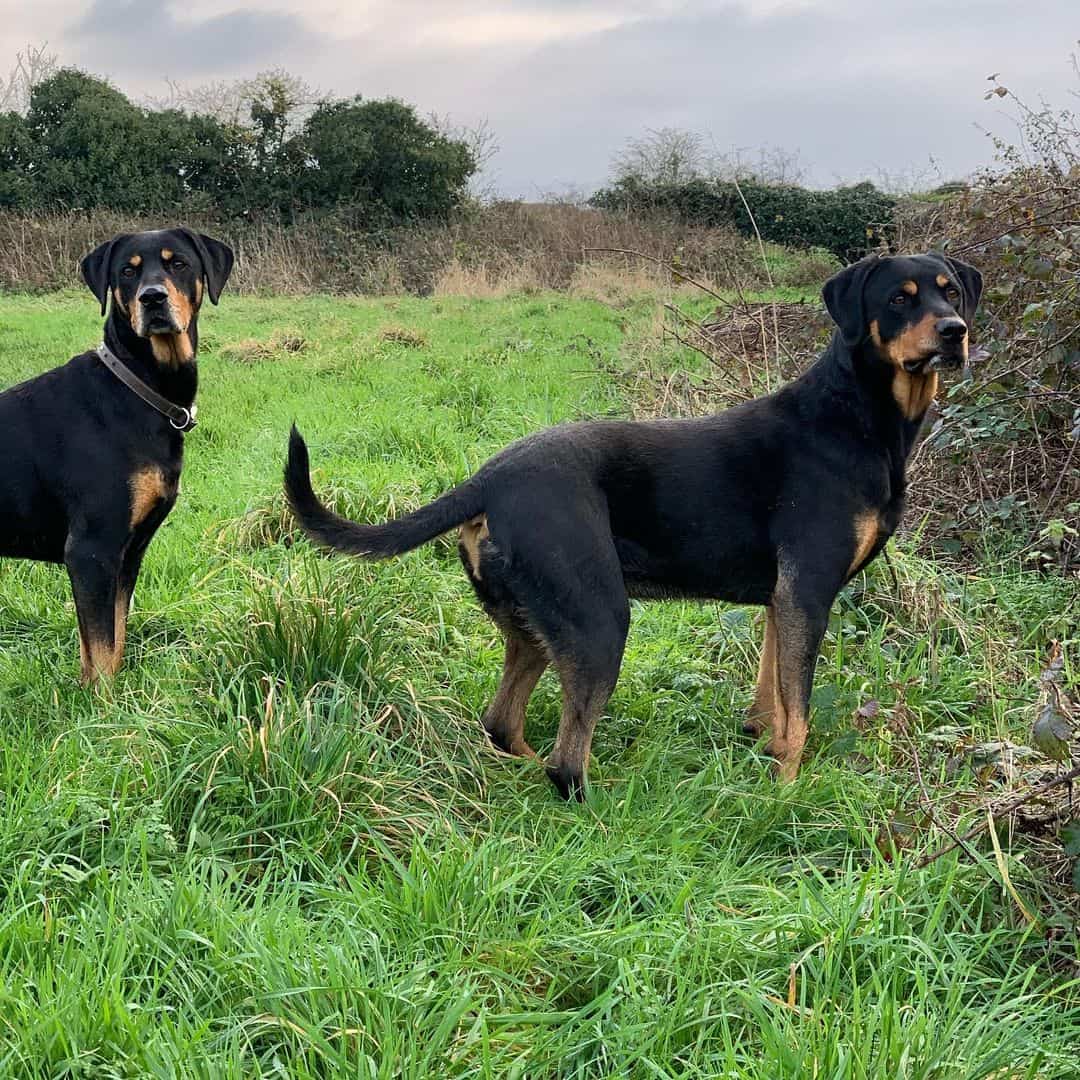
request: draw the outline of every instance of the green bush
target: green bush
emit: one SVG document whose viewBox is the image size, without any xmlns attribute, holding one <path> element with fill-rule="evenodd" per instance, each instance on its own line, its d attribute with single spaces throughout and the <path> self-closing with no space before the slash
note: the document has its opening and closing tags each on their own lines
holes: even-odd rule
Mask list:
<svg viewBox="0 0 1080 1080">
<path fill-rule="evenodd" d="M 74 69 L 64 69 L 33 87 L 27 116 L 0 112 L 0 208 L 36 212 L 112 210 L 130 214 L 180 213 L 226 217 L 279 216 L 287 221 L 300 214 L 348 206 L 368 228 L 386 228 L 422 220 L 445 218 L 465 197 L 468 180 L 478 166 L 466 143 L 443 135 L 402 101 L 325 100 L 301 125 L 286 94 L 274 92 L 250 105 L 250 122 L 229 122 L 176 109 L 155 110 L 138 106 L 106 82 Z"/>
<path fill-rule="evenodd" d="M 753 235 L 755 222 L 762 239 L 798 248 L 823 247 L 844 261 L 856 258 L 877 245 L 884 227 L 890 223 L 896 200 L 867 182 L 826 192 L 791 185 L 770 185 L 751 180 L 736 182 L 700 178 L 677 184 L 650 184 L 629 177 L 597 192 L 590 202 L 596 207 L 633 213 L 658 213 L 672 215 L 682 221 L 709 226 L 733 226 L 746 235 Z"/>
</svg>

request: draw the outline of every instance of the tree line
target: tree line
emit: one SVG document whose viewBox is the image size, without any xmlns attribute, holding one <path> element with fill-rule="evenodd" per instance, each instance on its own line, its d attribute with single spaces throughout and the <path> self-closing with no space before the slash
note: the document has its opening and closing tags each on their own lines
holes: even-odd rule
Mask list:
<svg viewBox="0 0 1080 1080">
<path fill-rule="evenodd" d="M 0 80 L 0 209 L 37 213 L 104 210 L 141 215 L 163 213 L 255 221 L 270 216 L 287 224 L 312 211 L 346 210 L 348 231 L 372 232 L 420 221 L 446 219 L 469 199 L 469 182 L 495 150 L 489 130 L 459 131 L 437 118 L 423 119 L 412 106 L 395 99 L 330 98 L 318 94 L 288 71 L 266 71 L 253 79 L 188 88 L 172 83 L 170 97 L 146 105 L 134 102 L 108 82 L 74 68 L 58 67 L 55 56 L 29 49 L 8 80 Z M 757 151 L 756 160 L 716 157 L 701 134 L 666 127 L 629 140 L 613 161 L 612 181 L 588 200 L 594 208 L 636 217 L 662 217 L 693 225 L 722 226 L 795 247 L 822 247 L 847 260 L 878 244 L 891 219 L 896 200 L 867 183 L 829 191 L 807 190 L 797 155 L 774 148 Z"/>
<path fill-rule="evenodd" d="M 477 155 L 466 139 L 447 133 L 420 117 L 412 106 L 397 100 L 321 99 L 301 114 L 287 78 L 267 78 L 241 111 L 228 117 L 171 106 L 155 108 L 138 105 L 105 81 L 73 68 L 61 68 L 30 88 L 25 110 L 0 112 L 0 208 L 27 211 L 107 209 L 135 214 L 162 211 L 245 216 L 270 213 L 288 218 L 296 213 L 346 205 L 355 208 L 370 228 L 447 216 L 467 195 L 468 182 L 478 168 Z"/>
</svg>

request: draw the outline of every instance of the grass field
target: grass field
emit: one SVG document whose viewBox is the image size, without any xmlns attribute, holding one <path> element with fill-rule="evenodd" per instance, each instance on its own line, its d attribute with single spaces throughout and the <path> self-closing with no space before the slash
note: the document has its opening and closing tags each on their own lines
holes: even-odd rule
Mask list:
<svg viewBox="0 0 1080 1080">
<path fill-rule="evenodd" d="M 760 627 L 757 611 L 678 603 L 637 607 L 622 679 L 596 735 L 588 804 L 561 804 L 537 765 L 496 755 L 476 722 L 500 675 L 500 642 L 474 603 L 448 539 L 380 566 L 322 557 L 294 534 L 278 493 L 288 423 L 295 418 L 310 442 L 317 486 L 351 514 L 372 517 L 413 507 L 461 479 L 504 442 L 562 418 L 626 414 L 615 373 L 652 308 L 615 309 L 553 295 L 491 300 L 236 299 L 228 295 L 204 316 L 199 428 L 188 438 L 182 498 L 150 550 L 136 596 L 126 668 L 111 685 L 80 691 L 74 610 L 63 571 L 24 563 L 0 563 L 0 1075 L 20 1077 L 458 1077 L 1063 1078 L 1080 1076 L 1080 953 L 1073 909 L 1020 837 L 972 858 L 954 853 L 916 871 L 909 856 L 888 859 L 877 842 L 890 821 L 922 817 L 898 717 L 908 716 L 940 805 L 972 809 L 984 794 L 976 768 L 936 750 L 923 734 L 948 725 L 969 743 L 1027 737 L 1049 641 L 1074 634 L 1075 592 L 1063 581 L 1004 571 L 958 578 L 895 547 L 898 588 L 882 566 L 851 585 L 838 602 L 819 669 L 814 734 L 801 780 L 781 788 L 737 729 L 753 683 Z M 101 325 L 86 294 L 0 298 L 0 386 L 15 383 L 97 342 Z M 530 707 L 530 741 L 549 747 L 558 718 L 557 684 L 546 675 Z M 931 850 L 946 837 L 924 821 L 909 832 L 915 854 Z"/>
</svg>

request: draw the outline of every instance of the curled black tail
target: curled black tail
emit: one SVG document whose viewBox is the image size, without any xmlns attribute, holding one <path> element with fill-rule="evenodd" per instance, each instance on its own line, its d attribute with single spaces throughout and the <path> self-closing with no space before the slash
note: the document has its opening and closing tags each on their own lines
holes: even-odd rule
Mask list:
<svg viewBox="0 0 1080 1080">
<path fill-rule="evenodd" d="M 322 546 L 346 553 L 377 559 L 400 555 L 479 515 L 483 509 L 482 494 L 475 478 L 464 483 L 410 514 L 384 524 L 370 525 L 356 523 L 331 511 L 318 498 L 311 487 L 308 449 L 294 424 L 290 434 L 288 458 L 284 473 L 286 493 L 290 506 L 306 534 Z"/>
</svg>

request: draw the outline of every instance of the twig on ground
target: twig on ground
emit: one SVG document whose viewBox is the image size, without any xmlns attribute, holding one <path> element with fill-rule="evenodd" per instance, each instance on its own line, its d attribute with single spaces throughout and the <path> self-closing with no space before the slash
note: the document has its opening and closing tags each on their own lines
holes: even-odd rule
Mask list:
<svg viewBox="0 0 1080 1080">
<path fill-rule="evenodd" d="M 905 709 L 904 714 L 899 718 L 901 722 L 901 729 L 908 742 L 911 751 L 916 780 L 921 791 L 923 805 L 932 823 L 954 841 L 954 845 L 962 848 L 967 855 L 973 859 L 977 858 L 976 854 L 955 831 L 943 823 L 937 815 L 934 803 L 926 786 L 923 776 L 920 757 L 916 740 L 912 735 L 907 720 Z"/>
<path fill-rule="evenodd" d="M 915 865 L 915 869 L 922 869 L 936 861 L 959 846 L 979 835 L 987 829 L 990 821 L 994 821 L 1009 814 L 1053 789 L 1072 782 L 1080 776 L 1080 764 L 1071 769 L 1048 779 L 1041 784 L 995 808 L 987 806 L 987 818 L 964 833 L 957 836 L 955 840 L 919 860 Z"/>
</svg>

